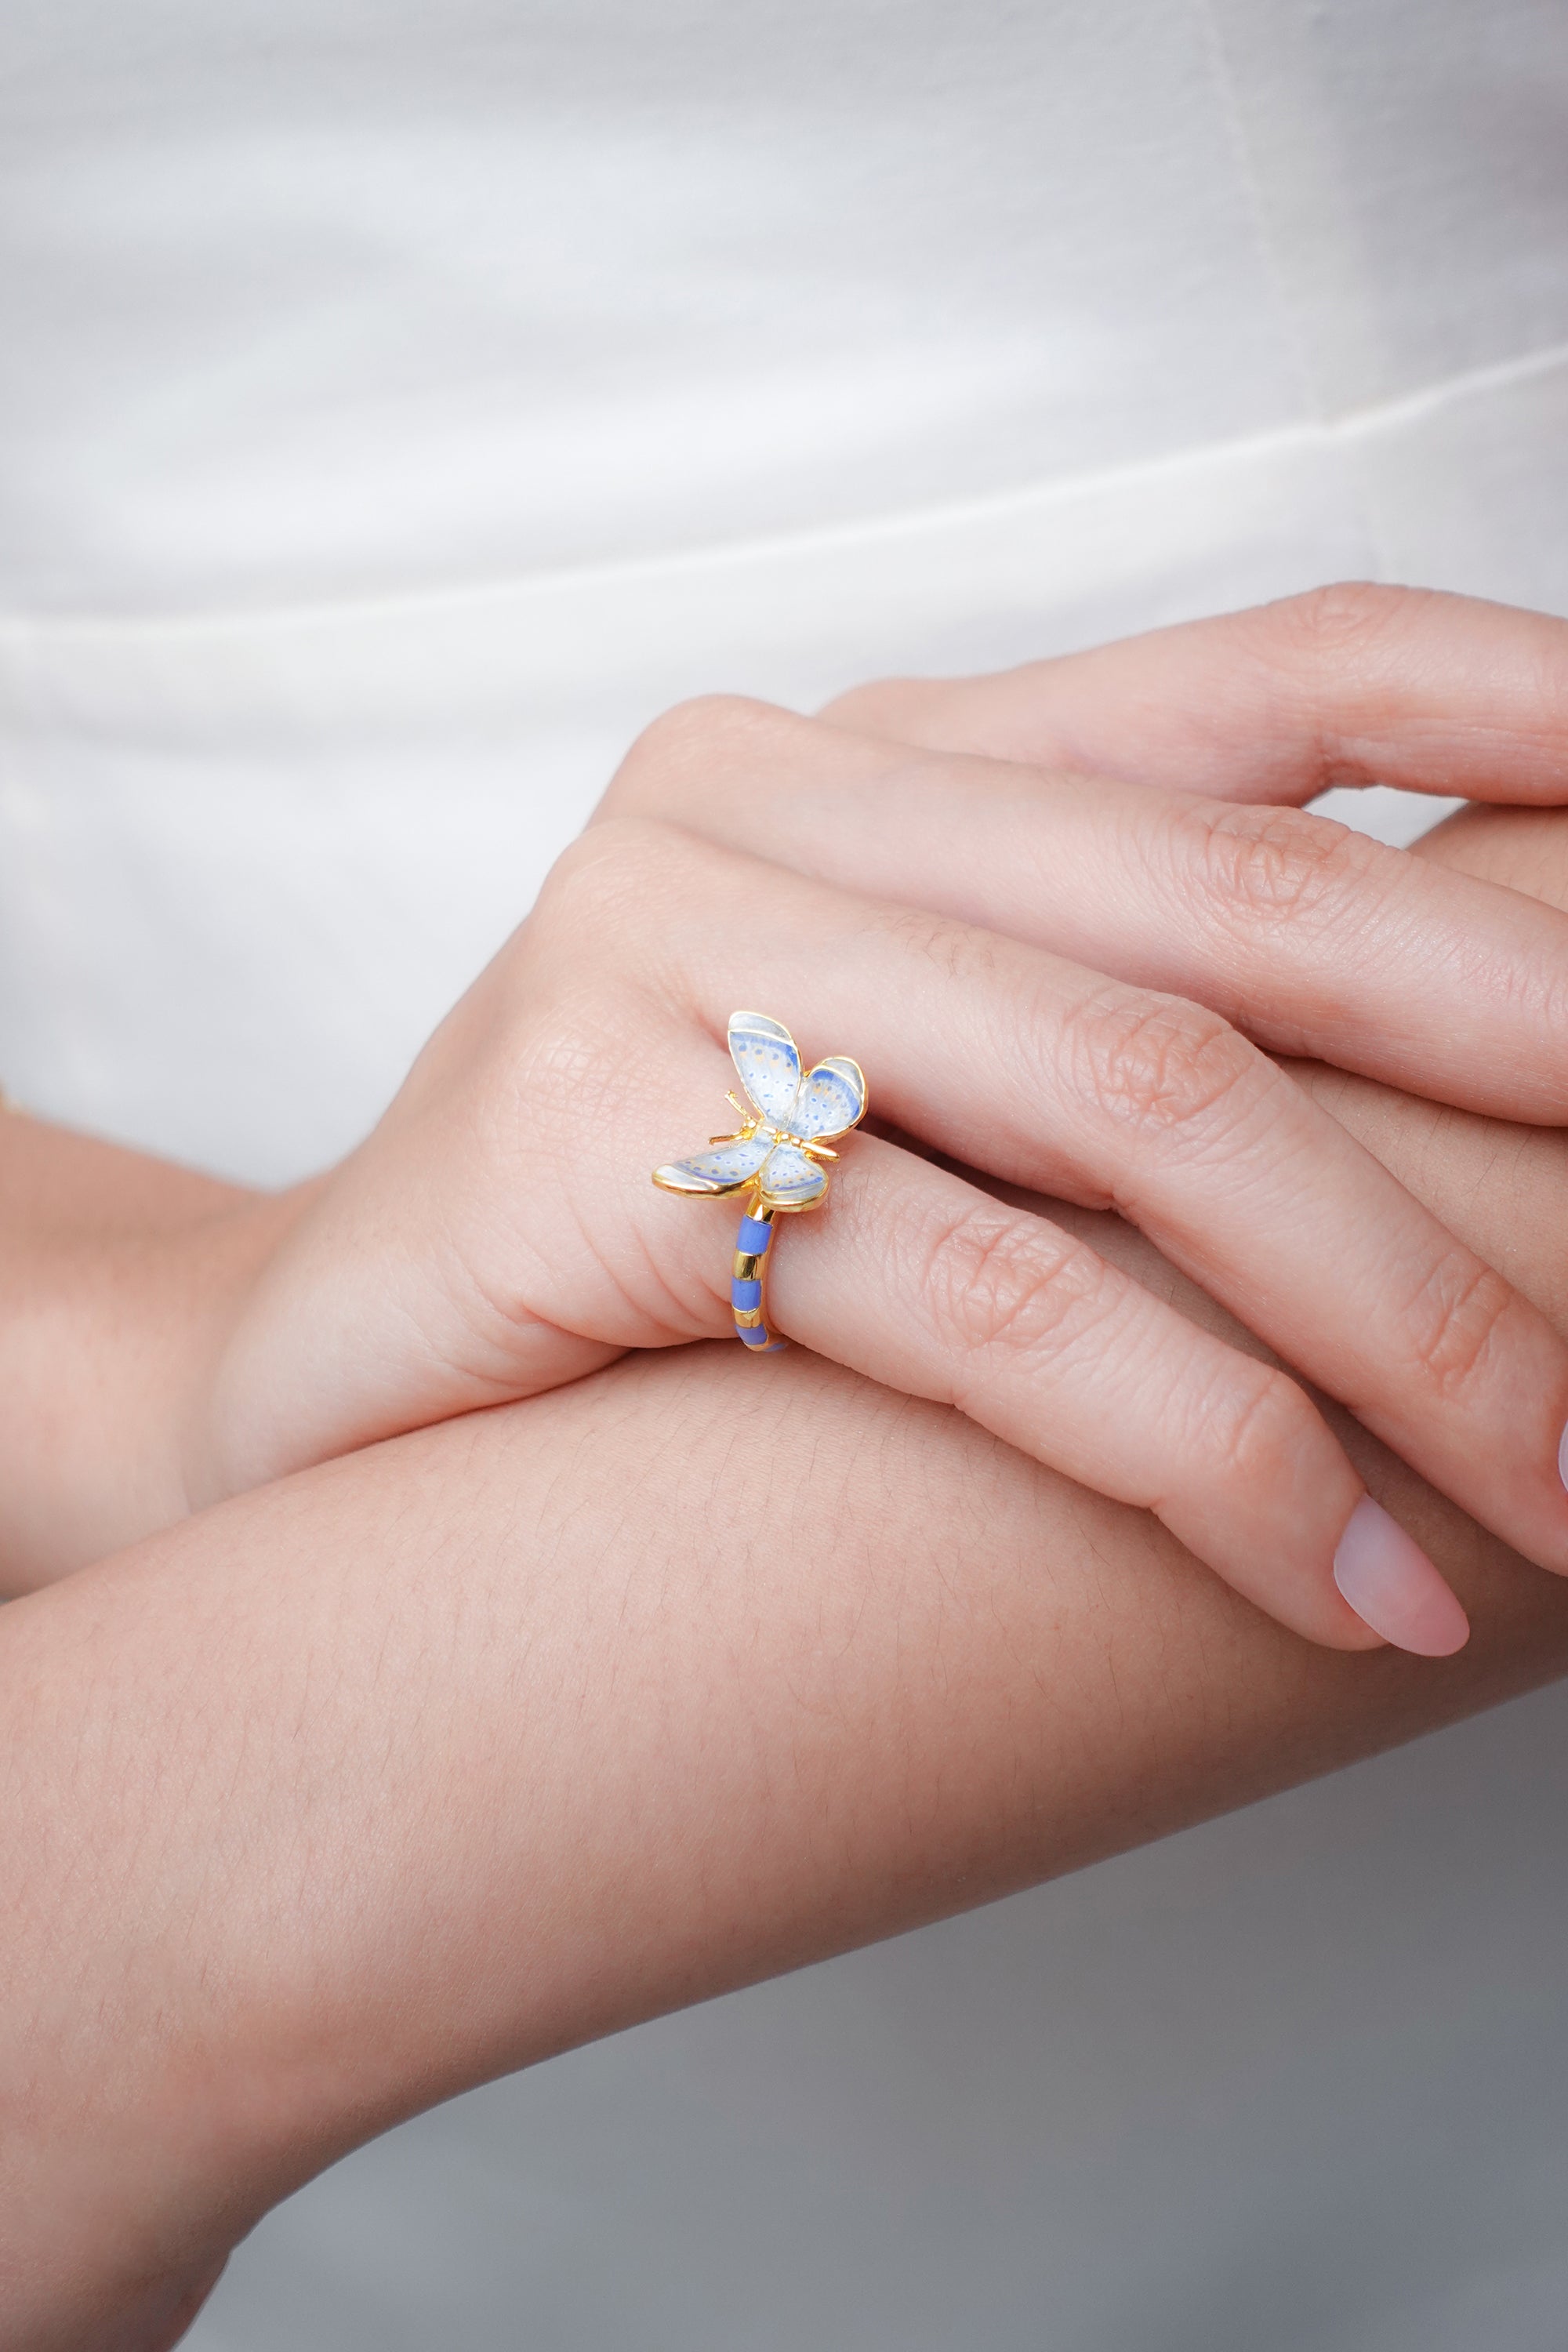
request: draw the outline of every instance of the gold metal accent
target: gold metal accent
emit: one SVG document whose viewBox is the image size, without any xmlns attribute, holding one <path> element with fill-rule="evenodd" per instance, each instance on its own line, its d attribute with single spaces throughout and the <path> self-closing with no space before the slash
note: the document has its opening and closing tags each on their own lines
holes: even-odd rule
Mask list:
<svg viewBox="0 0 1568 2352">
<path fill-rule="evenodd" d="M 831 1179 L 821 1163 L 836 1161 L 840 1155 L 821 1139 L 795 1136 L 727 1089 L 725 1097 L 742 1121 L 736 1132 L 709 1137 L 710 1147 L 750 1143 L 765 1128 L 771 1145 L 791 1147 L 821 1171 L 824 1189 L 811 1200 L 794 1202 L 771 1198 L 763 1187 L 761 1170 L 726 1183 L 687 1184 L 670 1178 L 660 1169 L 652 1172 L 654 1185 L 684 1197 L 730 1198 L 749 1192 L 745 1214 L 754 1222 L 770 1225 L 776 1215 L 805 1214 L 825 1200 Z M 763 1332 L 770 1349 L 777 1344 L 766 1319 L 766 1282 L 769 1250 L 743 1253 L 737 1247 L 732 1261 L 732 1280 L 759 1285 L 759 1306 L 750 1309 L 731 1308 L 737 1329 Z M 867 1090 L 863 1071 L 849 1056 L 834 1057 L 853 1070 L 858 1082 L 861 1118 L 867 1108 Z M 731 1015 L 731 1028 L 744 1015 Z M 747 1350 L 766 1353 L 766 1347 Z"/>
<path fill-rule="evenodd" d="M 732 1279 L 758 1282 L 758 1305 L 751 1309 L 731 1308 L 736 1328 L 763 1331 L 770 1348 L 774 1344 L 774 1336 L 766 1319 L 766 1287 L 769 1248 L 758 1253 L 743 1252 L 737 1247 L 732 1259 Z M 775 1213 L 773 1205 L 764 1202 L 760 1182 L 753 1181 L 752 1192 L 745 1212 L 750 1218 L 771 1226 Z M 747 1352 L 766 1352 L 749 1349 Z"/>
<path fill-rule="evenodd" d="M 683 1198 L 725 1199 L 732 1197 L 745 1191 L 755 1182 L 754 1175 L 742 1176 L 723 1187 L 706 1182 L 700 1185 L 691 1185 L 668 1181 L 661 1171 L 652 1171 L 651 1181 L 658 1188 Z"/>
</svg>

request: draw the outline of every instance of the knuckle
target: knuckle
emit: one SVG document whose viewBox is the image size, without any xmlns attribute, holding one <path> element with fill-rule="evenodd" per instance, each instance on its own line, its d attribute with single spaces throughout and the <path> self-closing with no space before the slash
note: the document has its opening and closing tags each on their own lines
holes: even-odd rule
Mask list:
<svg viewBox="0 0 1568 2352">
<path fill-rule="evenodd" d="M 644 729 L 627 751 L 599 806 L 603 814 L 678 815 L 690 805 L 700 783 L 724 781 L 734 764 L 754 759 L 760 744 L 806 724 L 793 714 L 744 696 L 715 693 L 691 698 L 668 709 Z"/>
<path fill-rule="evenodd" d="M 1227 1364 L 1224 1393 L 1205 1398 L 1202 1431 L 1205 1450 L 1229 1481 L 1249 1489 L 1264 1491 L 1292 1474 L 1314 1432 L 1318 1417 L 1305 1394 L 1289 1376 L 1275 1367 L 1238 1356 Z"/>
<path fill-rule="evenodd" d="M 1258 608 L 1242 616 L 1237 646 L 1253 666 L 1274 722 L 1298 741 L 1316 774 L 1315 790 L 1363 776 L 1365 762 L 1352 713 L 1384 670 L 1410 627 L 1413 613 L 1429 593 L 1354 580 L 1332 583 Z"/>
<path fill-rule="evenodd" d="M 996 935 L 921 908 L 889 905 L 880 912 L 881 936 L 896 949 L 931 963 L 944 980 L 958 984 L 988 982 L 996 973 L 1001 946 Z"/>
<path fill-rule="evenodd" d="M 1107 1302 L 1108 1269 L 1090 1249 L 1057 1227 L 982 1201 L 928 1226 L 918 1241 L 917 1294 L 928 1300 L 943 1339 L 965 1357 L 1058 1355 L 1103 1320 Z"/>
<path fill-rule="evenodd" d="M 1177 867 L 1206 912 L 1253 931 L 1288 922 L 1300 926 L 1332 922 L 1337 932 L 1351 905 L 1373 895 L 1386 856 L 1381 845 L 1333 821 L 1286 808 L 1223 804 L 1185 810 L 1175 818 Z"/>
<path fill-rule="evenodd" d="M 1515 1295 L 1504 1278 L 1457 1244 L 1437 1255 L 1404 1310 L 1403 1327 L 1407 1350 L 1430 1387 L 1446 1399 L 1460 1397 L 1488 1362 L 1515 1305 Z"/>
<path fill-rule="evenodd" d="M 1349 580 L 1326 583 L 1262 609 L 1263 615 L 1270 616 L 1287 650 L 1314 668 L 1335 669 L 1360 657 L 1402 624 L 1421 592 L 1361 580 Z"/>
<path fill-rule="evenodd" d="M 1375 699 L 1382 681 L 1395 672 L 1426 609 L 1441 601 L 1439 593 L 1358 581 L 1335 582 L 1262 608 L 1247 617 L 1241 643 L 1251 651 L 1281 716 L 1313 753 L 1319 790 L 1341 781 L 1366 781 L 1366 748 L 1355 718 L 1369 694 Z"/>
<path fill-rule="evenodd" d="M 1271 1065 L 1219 1015 L 1181 999 L 1112 985 L 1078 1005 L 1067 1015 L 1060 1036 L 1065 1078 L 1077 1096 L 1120 1128 L 1147 1138 L 1172 1137 L 1229 1124 L 1244 1097 L 1250 1098 L 1273 1077 Z"/>
</svg>

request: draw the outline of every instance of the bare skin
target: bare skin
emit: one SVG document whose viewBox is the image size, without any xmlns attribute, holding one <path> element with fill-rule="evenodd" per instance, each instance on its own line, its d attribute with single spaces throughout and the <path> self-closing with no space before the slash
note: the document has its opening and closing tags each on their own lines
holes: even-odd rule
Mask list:
<svg viewBox="0 0 1568 2352">
<path fill-rule="evenodd" d="M 7 2344 L 30 2352 L 157 2343 L 122 2329 L 138 2295 L 186 2293 L 267 2207 L 354 2143 L 453 2091 L 632 2021 L 1068 1870 L 1495 1701 L 1568 1666 L 1568 1591 L 1515 1560 L 1367 1446 L 1357 1454 L 1373 1488 L 1415 1525 L 1461 1592 L 1477 1633 L 1455 1661 L 1333 1654 L 1299 1643 L 1208 1578 L 1152 1519 L 1075 1489 L 941 1408 L 895 1397 L 800 1354 L 737 1399 L 732 1350 L 635 1358 L 584 1384 L 401 1440 L 219 1507 L 9 1610 L 0 1653 L 11 1917 L 0 2062 L 8 2148 L 0 2275 Z"/>
<path fill-rule="evenodd" d="M 450 2092 L 615 2027 L 1073 1868 L 1483 1706 L 1568 1668 L 1568 1593 L 1465 1519 L 1341 1416 L 1335 1426 L 1373 1490 L 1413 1528 L 1462 1596 L 1476 1632 L 1457 1659 L 1334 1654 L 1290 1637 L 1202 1570 L 1151 1517 L 1084 1493 L 942 1407 L 896 1397 L 803 1352 L 748 1370 L 725 1348 L 645 1354 L 554 1393 L 393 1442 L 213 1509 L 6 1610 L 0 1626 L 11 1924 L 0 2031 L 6 2173 L 0 2218 L 0 2314 L 16 2352 L 155 2352 L 176 2339 L 230 2244 L 277 2199 L 354 2143 Z M 1568 1326 L 1568 1255 L 1558 1240 L 1562 1139 L 1406 1100 L 1367 1080 L 1305 1072 L 1346 1122 L 1560 1326 Z M 1256 1346 L 1116 1219 L 1071 1211 L 1184 1311 Z M 1432 855 L 1507 860 L 1514 818 L 1450 827 Z M 1552 819 L 1531 843 L 1533 887 L 1568 898 L 1568 827 Z M 184 1202 L 211 1238 L 226 1212 L 208 1192 Z"/>
<path fill-rule="evenodd" d="M 1435 1559 L 1469 1611 L 1475 1636 L 1452 1660 L 1317 1650 L 1266 1621 L 1199 1566 L 1151 1515 L 1085 1492 L 963 1417 L 797 1351 L 740 1382 L 732 1347 L 641 1354 L 532 1402 L 454 1418 L 190 1517 L 177 1430 L 237 1306 L 315 1191 L 272 1203 L 17 1119 L 0 1139 L 0 1390 L 8 1403 L 0 1543 L 18 1591 L 153 1527 L 165 1531 L 24 1600 L 0 1618 L 8 1885 L 17 1889 L 0 2009 L 0 2336 L 26 2352 L 157 2352 L 178 2338 L 235 2239 L 273 2201 L 345 2148 L 434 2099 L 596 2033 L 1072 1868 L 1483 1706 L 1568 1668 L 1568 1598 L 1320 1399 L 1344 1458 Z M 1568 1253 L 1558 1239 L 1565 1146 L 1556 1130 L 1412 1099 L 1372 1077 L 1296 1065 L 1292 1079 L 1555 1332 L 1568 1331 Z M 1425 860 L 1568 904 L 1568 824 L 1561 816 L 1475 814 L 1434 838 Z M 1052 1217 L 1189 1324 L 1257 1361 L 1261 1346 L 1115 1215 L 1023 1195 L 992 1177 L 991 1191 Z M 1519 730 L 1508 755 L 1542 799 L 1562 795 L 1560 729 Z M 1381 758 L 1376 691 L 1327 755 L 1335 774 Z M 774 1278 L 782 1316 L 804 1316 L 810 1265 L 796 1251 Z M 1474 708 L 1513 658 L 1511 636 L 1466 684 Z M 1269 782 L 1299 798 L 1331 771 L 1298 761 Z M 1497 727 L 1472 730 L 1472 762 L 1500 757 Z M 1075 667 L 1045 681 L 1058 724 Z"/>
<path fill-rule="evenodd" d="M 1542 616 L 1400 592 L 1343 590 L 997 678 L 865 690 L 837 710 L 898 740 L 746 705 L 693 705 L 650 730 L 611 791 L 605 818 L 558 864 L 533 913 L 437 1033 L 375 1132 L 340 1168 L 279 1204 L 216 1200 L 201 1231 L 123 1244 L 112 1285 L 77 1255 L 66 1317 L 141 1295 L 133 1431 L 90 1430 L 93 1457 L 68 1508 L 41 1507 L 30 1447 L 9 1482 L 19 1569 L 47 1574 L 179 1510 L 406 1429 L 584 1375 L 627 1347 L 666 1346 L 726 1328 L 725 1257 L 714 1216 L 650 1192 L 647 1169 L 702 1143 L 731 1072 L 718 1040 L 742 986 L 798 1022 L 817 1050 L 852 1040 L 876 1073 L 874 1108 L 898 1132 L 858 1140 L 831 1214 L 792 1233 L 773 1301 L 787 1333 L 885 1384 L 954 1406 L 1055 1469 L 1158 1516 L 1197 1556 L 1299 1633 L 1348 1649 L 1390 1640 L 1430 1655 L 1464 1641 L 1464 1613 L 1407 1533 L 1378 1510 L 1304 1382 L 1338 1399 L 1441 1490 L 1542 1568 L 1568 1571 L 1568 1503 L 1557 1459 L 1568 1412 L 1568 1349 L 1545 1318 L 1269 1057 L 1300 1053 L 1479 1113 L 1549 1124 L 1568 1117 L 1568 921 L 1532 898 L 1399 856 L 1313 816 L 1226 798 L 1242 786 L 1286 799 L 1363 765 L 1445 746 L 1439 779 L 1486 795 L 1568 795 L 1567 627 Z M 1184 1318 L 1072 1220 L 1014 1203 L 1015 1188 L 1120 1212 L 1303 1376 Z M 49 1323 L 67 1291 L 22 1265 L 29 1321 Z M 1158 785 L 1176 743 L 1204 793 Z M 1027 759 L 999 758 L 992 739 L 1029 719 Z M 71 1435 L 57 1413 L 42 1457 L 63 1467 Z M 58 1322 L 26 1338 L 47 1359 Z"/>
</svg>

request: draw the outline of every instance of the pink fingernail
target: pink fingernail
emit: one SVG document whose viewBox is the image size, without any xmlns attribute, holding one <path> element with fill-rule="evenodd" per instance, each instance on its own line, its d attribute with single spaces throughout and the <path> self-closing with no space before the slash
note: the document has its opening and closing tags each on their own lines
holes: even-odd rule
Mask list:
<svg viewBox="0 0 1568 2352">
<path fill-rule="evenodd" d="M 1565 1428 L 1558 1450 L 1558 1465 L 1560 1476 L 1564 1486 L 1568 1489 L 1568 1428 Z"/>
<path fill-rule="evenodd" d="M 1458 1601 L 1428 1557 L 1389 1514 L 1368 1495 L 1357 1505 L 1343 1531 L 1332 1562 L 1334 1581 L 1348 1604 L 1372 1629 L 1395 1646 L 1424 1656 L 1447 1656 L 1461 1648 L 1469 1635 L 1468 1621 Z"/>
</svg>

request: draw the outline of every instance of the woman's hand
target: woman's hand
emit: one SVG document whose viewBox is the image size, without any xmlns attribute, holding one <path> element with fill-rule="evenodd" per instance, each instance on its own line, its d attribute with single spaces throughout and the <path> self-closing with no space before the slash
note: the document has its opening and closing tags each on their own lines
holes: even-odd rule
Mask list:
<svg viewBox="0 0 1568 2352">
<path fill-rule="evenodd" d="M 556 869 L 533 916 L 439 1032 L 380 1129 L 309 1203 L 239 1314 L 195 1435 L 197 1492 L 222 1493 L 404 1428 L 575 1378 L 622 1350 L 717 1334 L 728 1326 L 729 1217 L 653 1192 L 647 1172 L 701 1139 L 731 1076 L 719 1040 L 737 1003 L 785 1014 L 812 1052 L 855 1053 L 869 1070 L 876 1111 L 921 1145 L 1005 1183 L 1121 1211 L 1217 1298 L 1475 1516 L 1542 1565 L 1568 1569 L 1568 1509 L 1556 1459 L 1568 1406 L 1568 1353 L 1549 1326 L 1227 1021 L 1193 1003 L 1104 976 L 1130 965 L 1226 1003 L 1268 1040 L 1527 1121 L 1568 1118 L 1568 923 L 1511 893 L 1428 869 L 1317 822 L 1051 778 L 984 760 L 913 751 L 784 715 L 721 704 L 677 715 L 643 741 L 611 801 L 668 813 L 602 824 Z M 791 1229 L 773 1277 L 780 1328 L 885 1383 L 953 1404 L 1029 1454 L 1112 1496 L 1148 1507 L 1239 1590 L 1311 1638 L 1350 1648 L 1382 1634 L 1434 1652 L 1464 1639 L 1464 1617 L 1427 1561 L 1373 1503 L 1316 1408 L 1286 1375 L 1194 1327 L 1069 1233 L 890 1140 L 864 1137 L 846 1163 L 831 1213 Z M 1539 771 L 1545 718 L 1511 717 Z M 1089 967 L 1040 947 L 1068 925 Z M 1509 787 L 1494 727 L 1495 788 Z"/>
<path fill-rule="evenodd" d="M 835 883 L 1000 930 L 1136 984 L 1195 999 L 1276 1053 L 1310 1055 L 1436 1099 L 1514 1120 L 1561 1122 L 1568 1063 L 1568 970 L 1554 914 L 1292 807 L 1333 784 L 1384 782 L 1482 801 L 1568 803 L 1568 624 L 1436 593 L 1343 587 L 1000 675 L 961 681 L 889 681 L 845 695 L 822 718 L 868 740 L 823 750 L 810 723 L 761 705 L 716 698 L 670 714 L 637 745 L 605 796 L 605 813 L 649 815 Z"/>
</svg>

